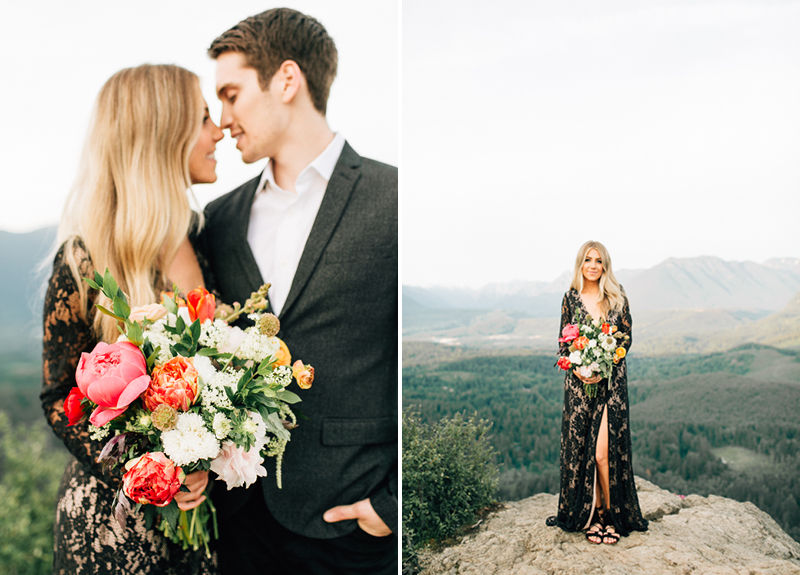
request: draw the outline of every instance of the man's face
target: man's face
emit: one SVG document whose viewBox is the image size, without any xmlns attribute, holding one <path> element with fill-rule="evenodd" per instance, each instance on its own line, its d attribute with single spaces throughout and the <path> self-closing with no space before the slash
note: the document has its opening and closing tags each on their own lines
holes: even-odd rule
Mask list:
<svg viewBox="0 0 800 575">
<path fill-rule="evenodd" d="M 242 158 L 245 163 L 252 163 L 266 157 L 274 157 L 279 150 L 288 125 L 288 113 L 282 101 L 280 82 L 274 77 L 267 91 L 262 91 L 259 85 L 257 73 L 254 68 L 246 66 L 244 56 L 237 52 L 225 52 L 216 58 L 216 86 L 217 94 L 222 103 L 220 129 L 229 129 L 231 137 L 237 141 L 237 148 L 242 152 Z"/>
</svg>

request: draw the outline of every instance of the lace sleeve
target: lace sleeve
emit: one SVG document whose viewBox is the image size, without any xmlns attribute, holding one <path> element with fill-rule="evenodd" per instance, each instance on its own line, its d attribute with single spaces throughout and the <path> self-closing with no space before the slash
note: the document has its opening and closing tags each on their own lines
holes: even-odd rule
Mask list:
<svg viewBox="0 0 800 575">
<path fill-rule="evenodd" d="M 572 307 L 570 303 L 569 292 L 566 292 L 562 300 L 561 313 L 561 318 L 558 338 L 561 338 L 564 327 L 572 321 L 573 317 Z M 568 355 L 568 351 L 569 343 L 563 342 L 559 342 L 559 356 L 563 356 Z"/>
<path fill-rule="evenodd" d="M 621 344 L 627 353 L 630 349 L 632 342 L 632 319 L 630 311 L 628 299 L 623 292 L 623 302 L 622 309 L 620 313 L 620 324 L 618 327 L 622 334 L 626 334 L 630 337 Z"/>
<path fill-rule="evenodd" d="M 49 424 L 71 453 L 83 466 L 112 487 L 116 486 L 122 474 L 118 471 L 103 472 L 96 460 L 106 440 L 97 441 L 90 439 L 87 420 L 68 427 L 68 419 L 64 410 L 64 400 L 75 385 L 75 371 L 82 352 L 90 352 L 96 343 L 90 326 L 93 310 L 88 315 L 88 320 L 82 317 L 79 294 L 75 280 L 64 256 L 65 245 L 61 247 L 55 259 L 53 271 L 45 297 L 43 331 L 43 381 L 40 399 Z M 92 276 L 94 269 L 82 243 L 76 239 L 73 249 L 82 277 Z M 90 289 L 87 306 L 92 310 L 97 291 Z"/>
</svg>

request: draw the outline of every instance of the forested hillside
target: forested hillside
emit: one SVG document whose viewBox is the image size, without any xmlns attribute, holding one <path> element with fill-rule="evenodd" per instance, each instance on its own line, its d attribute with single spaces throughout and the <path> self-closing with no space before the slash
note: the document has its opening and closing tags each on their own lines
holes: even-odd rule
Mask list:
<svg viewBox="0 0 800 575">
<path fill-rule="evenodd" d="M 800 447 L 800 355 L 797 351 L 750 345 L 724 353 L 666 358 L 638 358 L 630 356 L 629 366 L 634 472 L 676 493 L 716 494 L 754 503 L 770 514 L 792 536 L 800 541 Z M 448 361 L 448 350 L 431 346 L 427 352 L 441 361 L 426 361 L 421 349 L 415 350 L 414 362 L 403 369 L 403 400 L 430 421 L 458 412 L 475 413 L 494 422 L 493 441 L 501 468 L 499 498 L 516 500 L 542 491 L 557 493 L 561 406 L 563 402 L 563 375 L 555 368 L 553 355 L 468 357 Z"/>
</svg>

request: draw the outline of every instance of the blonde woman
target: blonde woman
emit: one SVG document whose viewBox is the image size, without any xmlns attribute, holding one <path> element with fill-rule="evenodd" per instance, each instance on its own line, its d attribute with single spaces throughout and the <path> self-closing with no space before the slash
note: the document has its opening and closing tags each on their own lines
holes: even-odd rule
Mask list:
<svg viewBox="0 0 800 575">
<path fill-rule="evenodd" d="M 122 475 L 119 469 L 105 470 L 96 460 L 106 440 L 93 435 L 86 421 L 70 426 L 63 402 L 75 383 L 75 369 L 81 353 L 90 351 L 98 341 L 115 342 L 118 336 L 114 319 L 95 312 L 94 303 L 107 304 L 103 296 L 80 279 L 93 276 L 94 270 L 110 270 L 134 306 L 158 301 L 159 293 L 175 283 L 186 291 L 203 284 L 203 274 L 188 237 L 196 223 L 186 195 L 191 184 L 216 181 L 214 149 L 223 132 L 211 121 L 195 74 L 176 66 L 146 65 L 118 72 L 107 81 L 97 98 L 77 180 L 68 197 L 58 232 L 58 249 L 45 301 L 42 404 L 49 423 L 72 455 L 65 471 L 58 496 L 55 531 L 54 573 L 203 573 L 215 570 L 200 553 L 179 550 L 152 528 L 146 531 L 142 517 L 128 517 L 126 529 L 114 521 L 112 503 Z M 191 490 L 176 497 L 182 510 L 200 505 L 208 479 L 206 472 L 190 474 L 185 483 Z"/>
<path fill-rule="evenodd" d="M 602 379 L 598 376 L 584 378 L 575 370 L 566 374 L 560 457 L 561 480 L 558 515 L 547 519 L 547 525 L 556 525 L 568 531 L 585 531 L 587 539 L 592 544 L 613 544 L 633 530 L 644 531 L 649 523 L 641 515 L 632 469 L 626 363 L 624 358 L 615 365 L 610 379 Z M 561 330 L 581 316 L 587 321 L 596 321 L 610 324 L 629 337 L 622 345 L 626 351 L 630 348 L 632 320 L 626 295 L 614 276 L 609 253 L 600 242 L 590 241 L 582 245 L 577 255 L 572 283 L 562 302 Z M 583 383 L 598 383 L 596 397 L 587 396 Z M 563 343 L 559 355 L 568 355 L 567 343 Z"/>
</svg>

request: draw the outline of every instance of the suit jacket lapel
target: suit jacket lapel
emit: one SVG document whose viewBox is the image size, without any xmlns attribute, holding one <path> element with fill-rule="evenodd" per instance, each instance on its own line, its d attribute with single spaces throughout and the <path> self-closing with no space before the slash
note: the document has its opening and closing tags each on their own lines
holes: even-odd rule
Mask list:
<svg viewBox="0 0 800 575">
<path fill-rule="evenodd" d="M 360 169 L 361 157 L 346 143 L 335 167 L 305 246 L 291 285 L 289 293 L 280 314 L 284 318 L 307 283 L 342 215 L 354 187 L 361 174 Z"/>
<path fill-rule="evenodd" d="M 260 175 L 247 183 L 239 197 L 232 207 L 234 211 L 228 221 L 232 222 L 232 228 L 229 232 L 236 238 L 233 244 L 236 248 L 236 254 L 241 264 L 241 269 L 248 286 L 247 291 L 251 292 L 257 289 L 264 283 L 247 238 L 251 211 L 254 199 L 260 179 Z"/>
</svg>

